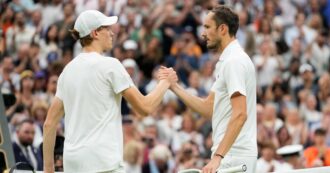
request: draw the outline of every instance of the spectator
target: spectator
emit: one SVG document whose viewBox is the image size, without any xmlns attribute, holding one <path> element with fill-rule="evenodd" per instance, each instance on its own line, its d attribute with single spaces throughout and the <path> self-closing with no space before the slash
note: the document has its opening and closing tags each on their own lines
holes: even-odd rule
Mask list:
<svg viewBox="0 0 330 173">
<path fill-rule="evenodd" d="M 176 132 L 181 129 L 182 125 L 182 116 L 181 116 L 177 114 L 179 105 L 178 104 L 177 102 L 173 100 L 163 104 L 162 108 L 161 109 L 161 115 L 162 119 L 157 122 L 157 127 L 158 125 L 159 131 L 160 141 L 165 144 L 170 145 L 171 141 L 173 141 L 173 137 Z"/>
<path fill-rule="evenodd" d="M 17 94 L 17 101 L 21 104 L 28 108 L 32 107 L 32 106 L 34 99 L 33 91 L 34 83 L 34 75 L 32 71 L 26 70 L 22 72 L 20 76 L 21 76 L 20 90 Z"/>
<path fill-rule="evenodd" d="M 32 38 L 35 33 L 35 28 L 32 27 L 26 24 L 26 18 L 25 13 L 21 11 L 22 12 L 17 12 L 15 15 L 14 25 L 7 30 L 6 33 L 6 48 L 8 52 L 12 54 L 16 52 L 17 50 L 21 45 L 22 44 L 28 44 L 31 42 Z"/>
<path fill-rule="evenodd" d="M 49 105 L 46 102 L 42 101 L 36 101 L 38 102 L 34 102 L 32 107 L 31 110 L 31 117 L 34 122 L 35 132 L 33 146 L 39 148 L 39 146 L 42 142 L 43 138 L 43 126 L 46 118 Z"/>
<path fill-rule="evenodd" d="M 276 134 L 279 144 L 279 147 L 283 147 L 288 145 L 292 145 L 292 137 L 289 132 L 286 126 L 283 126 L 279 129 L 278 130 Z"/>
<path fill-rule="evenodd" d="M 8 93 L 15 94 L 16 91 L 19 91 L 20 85 L 19 80 L 20 82 L 20 76 L 14 70 L 14 66 L 12 58 L 7 56 L 3 58 L 0 66 L 0 77 L 1 89 L 2 93 Z"/>
<path fill-rule="evenodd" d="M 54 24 L 52 25 L 50 25 L 49 28 L 47 28 L 44 39 L 40 41 L 41 53 L 41 58 L 43 58 L 42 61 L 46 62 L 49 64 L 53 63 L 55 61 L 59 60 L 61 55 L 60 48 L 58 44 L 59 42 L 58 27 Z"/>
<path fill-rule="evenodd" d="M 300 156 L 301 151 L 303 150 L 303 146 L 301 145 L 287 145 L 276 150 L 276 152 L 280 157 L 281 155 L 282 160 L 281 163 L 282 161 L 280 172 L 291 171 L 289 170 L 299 169 L 303 168 L 303 162 Z"/>
<path fill-rule="evenodd" d="M 59 44 L 62 49 L 66 48 L 67 49 L 73 50 L 73 46 L 76 41 L 72 38 L 69 32 L 69 30 L 73 28 L 74 24 L 75 17 L 75 5 L 71 2 L 67 2 L 63 4 L 63 15 L 64 15 L 63 19 L 55 23 L 58 29 L 58 38 Z"/>
<path fill-rule="evenodd" d="M 177 153 L 185 142 L 192 141 L 197 144 L 199 151 L 202 152 L 204 151 L 203 138 L 203 137 L 201 134 L 197 132 L 195 127 L 196 125 L 195 121 L 191 113 L 191 110 L 187 109 L 183 116 L 182 124 L 182 128 L 176 133 L 174 135 L 171 147 L 175 154 L 176 153 Z"/>
<path fill-rule="evenodd" d="M 257 167 L 256 169 L 257 173 L 265 173 L 272 172 L 280 170 L 281 165 L 275 158 L 275 146 L 271 143 L 266 143 L 261 146 L 261 156 L 257 161 Z"/>
<path fill-rule="evenodd" d="M 310 147 L 306 148 L 306 149 L 304 152 L 304 156 L 306 160 L 306 167 L 315 167 L 326 166 L 330 166 L 330 148 L 327 146 L 325 138 L 326 136 L 326 131 L 323 129 L 316 129 L 314 133 L 314 145 Z"/>
<path fill-rule="evenodd" d="M 285 116 L 285 126 L 287 127 L 290 137 L 291 135 L 292 140 L 292 144 L 299 144 L 303 145 L 307 142 L 308 134 L 308 129 L 301 117 L 297 108 L 288 108 L 287 113 Z"/>
<path fill-rule="evenodd" d="M 170 173 L 174 170 L 173 165 L 172 156 L 170 150 L 165 146 L 161 145 L 157 145 L 151 150 L 150 154 L 150 158 L 149 162 L 143 165 L 142 170 L 143 173 Z"/>
<path fill-rule="evenodd" d="M 239 28 L 237 32 L 236 36 L 239 42 L 245 50 L 249 56 L 252 56 L 255 52 L 255 38 L 254 33 L 252 29 L 248 24 L 249 21 L 248 20 L 249 16 L 248 11 L 247 11 L 244 9 L 239 12 L 238 11 L 239 21 Z"/>
<path fill-rule="evenodd" d="M 329 101 L 330 91 L 330 74 L 328 73 L 323 73 L 320 77 L 318 81 L 318 86 L 317 99 L 321 108 L 323 109 Z"/>
<path fill-rule="evenodd" d="M 260 54 L 258 54 L 253 57 L 253 61 L 256 67 L 258 79 L 258 86 L 261 87 L 270 86 L 273 82 L 274 78 L 279 75 L 282 68 L 282 63 L 279 57 L 275 54 L 276 52 L 273 41 L 268 37 L 261 42 L 260 49 Z"/>
<path fill-rule="evenodd" d="M 211 60 L 207 60 L 201 67 L 200 65 L 200 80 L 199 87 L 203 90 L 208 93 L 211 89 L 212 85 L 214 81 L 213 73 L 214 71 L 214 65 Z"/>
<path fill-rule="evenodd" d="M 139 142 L 132 140 L 126 144 L 124 148 L 124 167 L 126 172 L 133 173 L 143 173 L 141 172 L 142 170 L 142 146 Z"/>
<path fill-rule="evenodd" d="M 301 108 L 301 113 L 302 117 L 307 124 L 310 130 L 316 130 L 314 129 L 321 120 L 322 116 L 322 115 L 317 109 L 316 111 L 317 102 L 316 98 L 314 95 L 310 94 L 307 97 L 305 108 Z"/>
<path fill-rule="evenodd" d="M 13 143 L 13 148 L 16 162 L 25 162 L 31 165 L 34 169 L 35 170 L 42 170 L 43 166 L 42 163 L 41 152 L 37 149 L 32 146 L 35 133 L 33 121 L 29 120 L 25 120 L 20 123 L 17 127 L 16 134 L 17 132 L 17 139 L 18 140 Z"/>
<path fill-rule="evenodd" d="M 288 29 L 287 30 L 285 34 L 286 42 L 289 46 L 291 46 L 294 39 L 299 38 L 299 39 L 303 44 L 303 48 L 306 48 L 307 45 L 311 44 L 316 37 L 316 31 L 308 27 L 305 23 L 305 19 L 306 17 L 304 13 L 302 12 L 298 12 L 295 16 L 295 25 L 291 27 Z"/>
<path fill-rule="evenodd" d="M 17 58 L 14 58 L 15 72 L 20 73 L 21 73 L 25 70 L 34 70 L 33 67 L 33 62 L 32 62 L 30 57 L 29 56 L 29 52 L 30 48 L 29 44 L 25 43 L 19 46 L 17 52 Z"/>
<path fill-rule="evenodd" d="M 326 44 L 326 40 L 328 37 L 328 31 L 324 30 L 319 30 L 315 39 L 311 46 L 311 57 L 312 57 L 310 61 L 313 66 L 315 67 L 316 71 L 316 75 L 319 76 L 325 73 L 329 68 L 330 52 L 330 48 L 328 44 Z"/>
<path fill-rule="evenodd" d="M 202 161 L 199 157 L 200 153 L 198 147 L 194 142 L 189 141 L 185 143 L 184 143 L 176 156 L 177 160 L 176 161 L 177 169 L 178 171 L 188 169 L 194 168 L 198 168 L 201 169 L 203 165 L 203 161 L 200 165 L 201 160 Z"/>
</svg>

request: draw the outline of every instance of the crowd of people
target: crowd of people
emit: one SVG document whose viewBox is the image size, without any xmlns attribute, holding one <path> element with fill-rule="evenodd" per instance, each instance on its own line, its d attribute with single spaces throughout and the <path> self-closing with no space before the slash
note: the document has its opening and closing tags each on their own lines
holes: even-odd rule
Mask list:
<svg viewBox="0 0 330 173">
<path fill-rule="evenodd" d="M 209 10 L 219 2 L 231 7 L 239 16 L 239 27 L 236 38 L 252 59 L 255 66 L 257 78 L 257 138 L 259 154 L 257 165 L 257 173 L 324 166 L 330 166 L 330 0 L 176 0 L 8 0 L 0 4 L 0 52 L 1 56 L 0 71 L 1 92 L 5 99 L 7 117 L 13 143 L 16 161 L 24 161 L 29 163 L 36 169 L 42 169 L 42 144 L 43 126 L 48 110 L 56 91 L 57 80 L 63 69 L 81 50 L 81 45 L 70 34 L 77 16 L 83 11 L 90 9 L 98 10 L 107 15 L 117 15 L 119 20 L 118 24 L 112 26 L 115 36 L 112 51 L 105 54 L 118 59 L 123 65 L 141 92 L 146 94 L 152 91 L 157 84 L 156 72 L 160 65 L 173 68 L 177 73 L 181 85 L 194 95 L 202 97 L 207 96 L 215 79 L 213 75 L 215 66 L 220 55 L 207 50 L 201 36 L 203 20 Z M 171 91 L 167 91 L 159 109 L 146 118 L 141 117 L 124 99 L 122 106 L 122 119 L 124 135 L 124 152 L 125 168 L 128 173 L 150 173 L 174 172 L 185 169 L 203 167 L 211 157 L 211 120 L 202 117 L 185 106 Z M 64 134 L 64 121 L 58 124 L 55 154 L 55 169 L 61 171 L 63 167 L 62 159 Z"/>
</svg>

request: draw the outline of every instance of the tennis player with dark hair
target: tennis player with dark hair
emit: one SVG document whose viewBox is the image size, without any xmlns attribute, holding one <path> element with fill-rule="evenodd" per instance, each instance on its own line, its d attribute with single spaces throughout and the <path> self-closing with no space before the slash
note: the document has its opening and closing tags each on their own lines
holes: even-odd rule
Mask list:
<svg viewBox="0 0 330 173">
<path fill-rule="evenodd" d="M 208 49 L 215 51 L 220 54 L 215 70 L 216 78 L 210 93 L 207 98 L 203 99 L 189 94 L 177 83 L 171 85 L 171 90 L 182 99 L 185 104 L 201 115 L 212 118 L 212 128 L 213 132 L 212 137 L 213 143 L 211 160 L 203 169 L 203 173 L 215 173 L 218 168 L 228 168 L 243 164 L 247 166 L 247 173 L 254 173 L 255 171 L 257 157 L 256 128 L 256 89 L 255 68 L 250 58 L 244 51 L 235 37 L 238 27 L 238 16 L 229 8 L 225 6 L 218 6 L 211 10 L 207 15 L 203 24 L 204 29 L 202 36 L 206 41 Z M 166 73 L 170 69 L 163 68 L 159 74 Z"/>
<path fill-rule="evenodd" d="M 52 102 L 44 126 L 44 143 L 43 147 L 44 159 L 44 173 L 54 173 L 54 146 L 56 131 L 56 127 L 63 115 L 65 120 L 64 167 L 64 172 L 71 173 L 91 173 L 102 172 L 121 173 L 125 172 L 123 168 L 123 142 L 121 109 L 121 103 L 122 95 L 140 115 L 146 115 L 154 111 L 160 103 L 165 92 L 169 87 L 171 83 L 175 83 L 178 79 L 175 73 L 172 69 L 167 73 L 150 94 L 144 97 L 134 85 L 129 75 L 121 63 L 115 58 L 103 56 L 102 53 L 108 51 L 112 48 L 112 41 L 114 34 L 111 30 L 111 25 L 115 24 L 118 19 L 116 16 L 108 17 L 98 11 L 92 10 L 81 12 L 76 21 L 72 32 L 79 40 L 83 48 L 83 52 L 73 59 L 64 69 L 59 78 L 57 87 L 56 96 Z"/>
</svg>

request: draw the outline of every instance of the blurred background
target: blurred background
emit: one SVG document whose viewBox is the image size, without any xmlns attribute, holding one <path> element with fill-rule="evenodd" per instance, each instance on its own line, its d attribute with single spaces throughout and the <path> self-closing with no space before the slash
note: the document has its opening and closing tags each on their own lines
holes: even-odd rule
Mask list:
<svg viewBox="0 0 330 173">
<path fill-rule="evenodd" d="M 42 170 L 42 157 L 41 153 L 43 126 L 49 106 L 56 91 L 57 79 L 63 69 L 81 50 L 80 44 L 71 37 L 68 30 L 73 28 L 74 22 L 80 12 L 90 9 L 96 9 L 107 15 L 119 15 L 119 22 L 111 28 L 115 34 L 113 51 L 105 53 L 120 60 L 131 76 L 135 84 L 143 94 L 147 94 L 154 88 L 157 82 L 155 72 L 161 64 L 175 69 L 179 77 L 180 83 L 192 94 L 202 97 L 207 96 L 214 81 L 213 71 L 219 55 L 207 50 L 201 36 L 202 22 L 208 11 L 216 4 L 226 4 L 239 14 L 240 25 L 236 37 L 255 65 L 257 78 L 257 117 L 258 133 L 257 137 L 259 154 L 257 165 L 257 173 L 323 166 L 330 166 L 330 36 L 330 0 L 0 0 L 0 85 L 6 106 L 6 116 L 11 135 L 16 162 L 24 160 L 36 169 Z M 125 167 L 128 173 L 170 173 L 189 168 L 201 168 L 210 159 L 211 135 L 211 122 L 185 107 L 172 92 L 168 90 L 159 109 L 147 118 L 141 118 L 123 99 L 122 110 L 124 137 L 124 153 Z M 63 157 L 64 125 L 63 121 L 58 125 L 55 155 L 56 169 L 60 172 L 63 168 Z M 22 154 L 18 148 L 25 149 Z"/>
</svg>

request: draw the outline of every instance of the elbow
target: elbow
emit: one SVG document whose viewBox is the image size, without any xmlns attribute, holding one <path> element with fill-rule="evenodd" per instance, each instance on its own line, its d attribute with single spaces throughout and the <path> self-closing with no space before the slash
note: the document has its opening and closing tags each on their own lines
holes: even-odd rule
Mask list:
<svg viewBox="0 0 330 173">
<path fill-rule="evenodd" d="M 150 115 L 153 111 L 154 113 L 154 110 L 150 107 L 152 106 L 147 106 L 144 108 L 143 115 L 144 116 Z"/>
<path fill-rule="evenodd" d="M 212 111 L 208 111 L 210 112 L 207 112 L 203 114 L 201 112 L 201 115 L 208 119 L 212 119 L 213 112 Z"/>
<path fill-rule="evenodd" d="M 243 112 L 239 112 L 241 113 L 238 113 L 235 119 L 237 119 L 234 121 L 241 122 L 239 123 L 243 125 L 246 121 L 247 119 L 247 113 Z"/>
<path fill-rule="evenodd" d="M 45 121 L 44 125 L 43 126 L 43 130 L 44 132 L 48 131 L 52 129 L 55 129 L 56 126 L 52 123 L 49 121 Z"/>
<path fill-rule="evenodd" d="M 45 122 L 43 126 L 43 131 L 49 131 L 47 130 L 51 129 L 51 124 L 47 122 Z"/>
<path fill-rule="evenodd" d="M 145 107 L 141 107 L 141 110 L 140 108 L 138 112 L 141 116 L 145 117 L 150 114 L 151 114 L 153 110 L 149 107 L 151 106 L 143 106 Z"/>
</svg>

